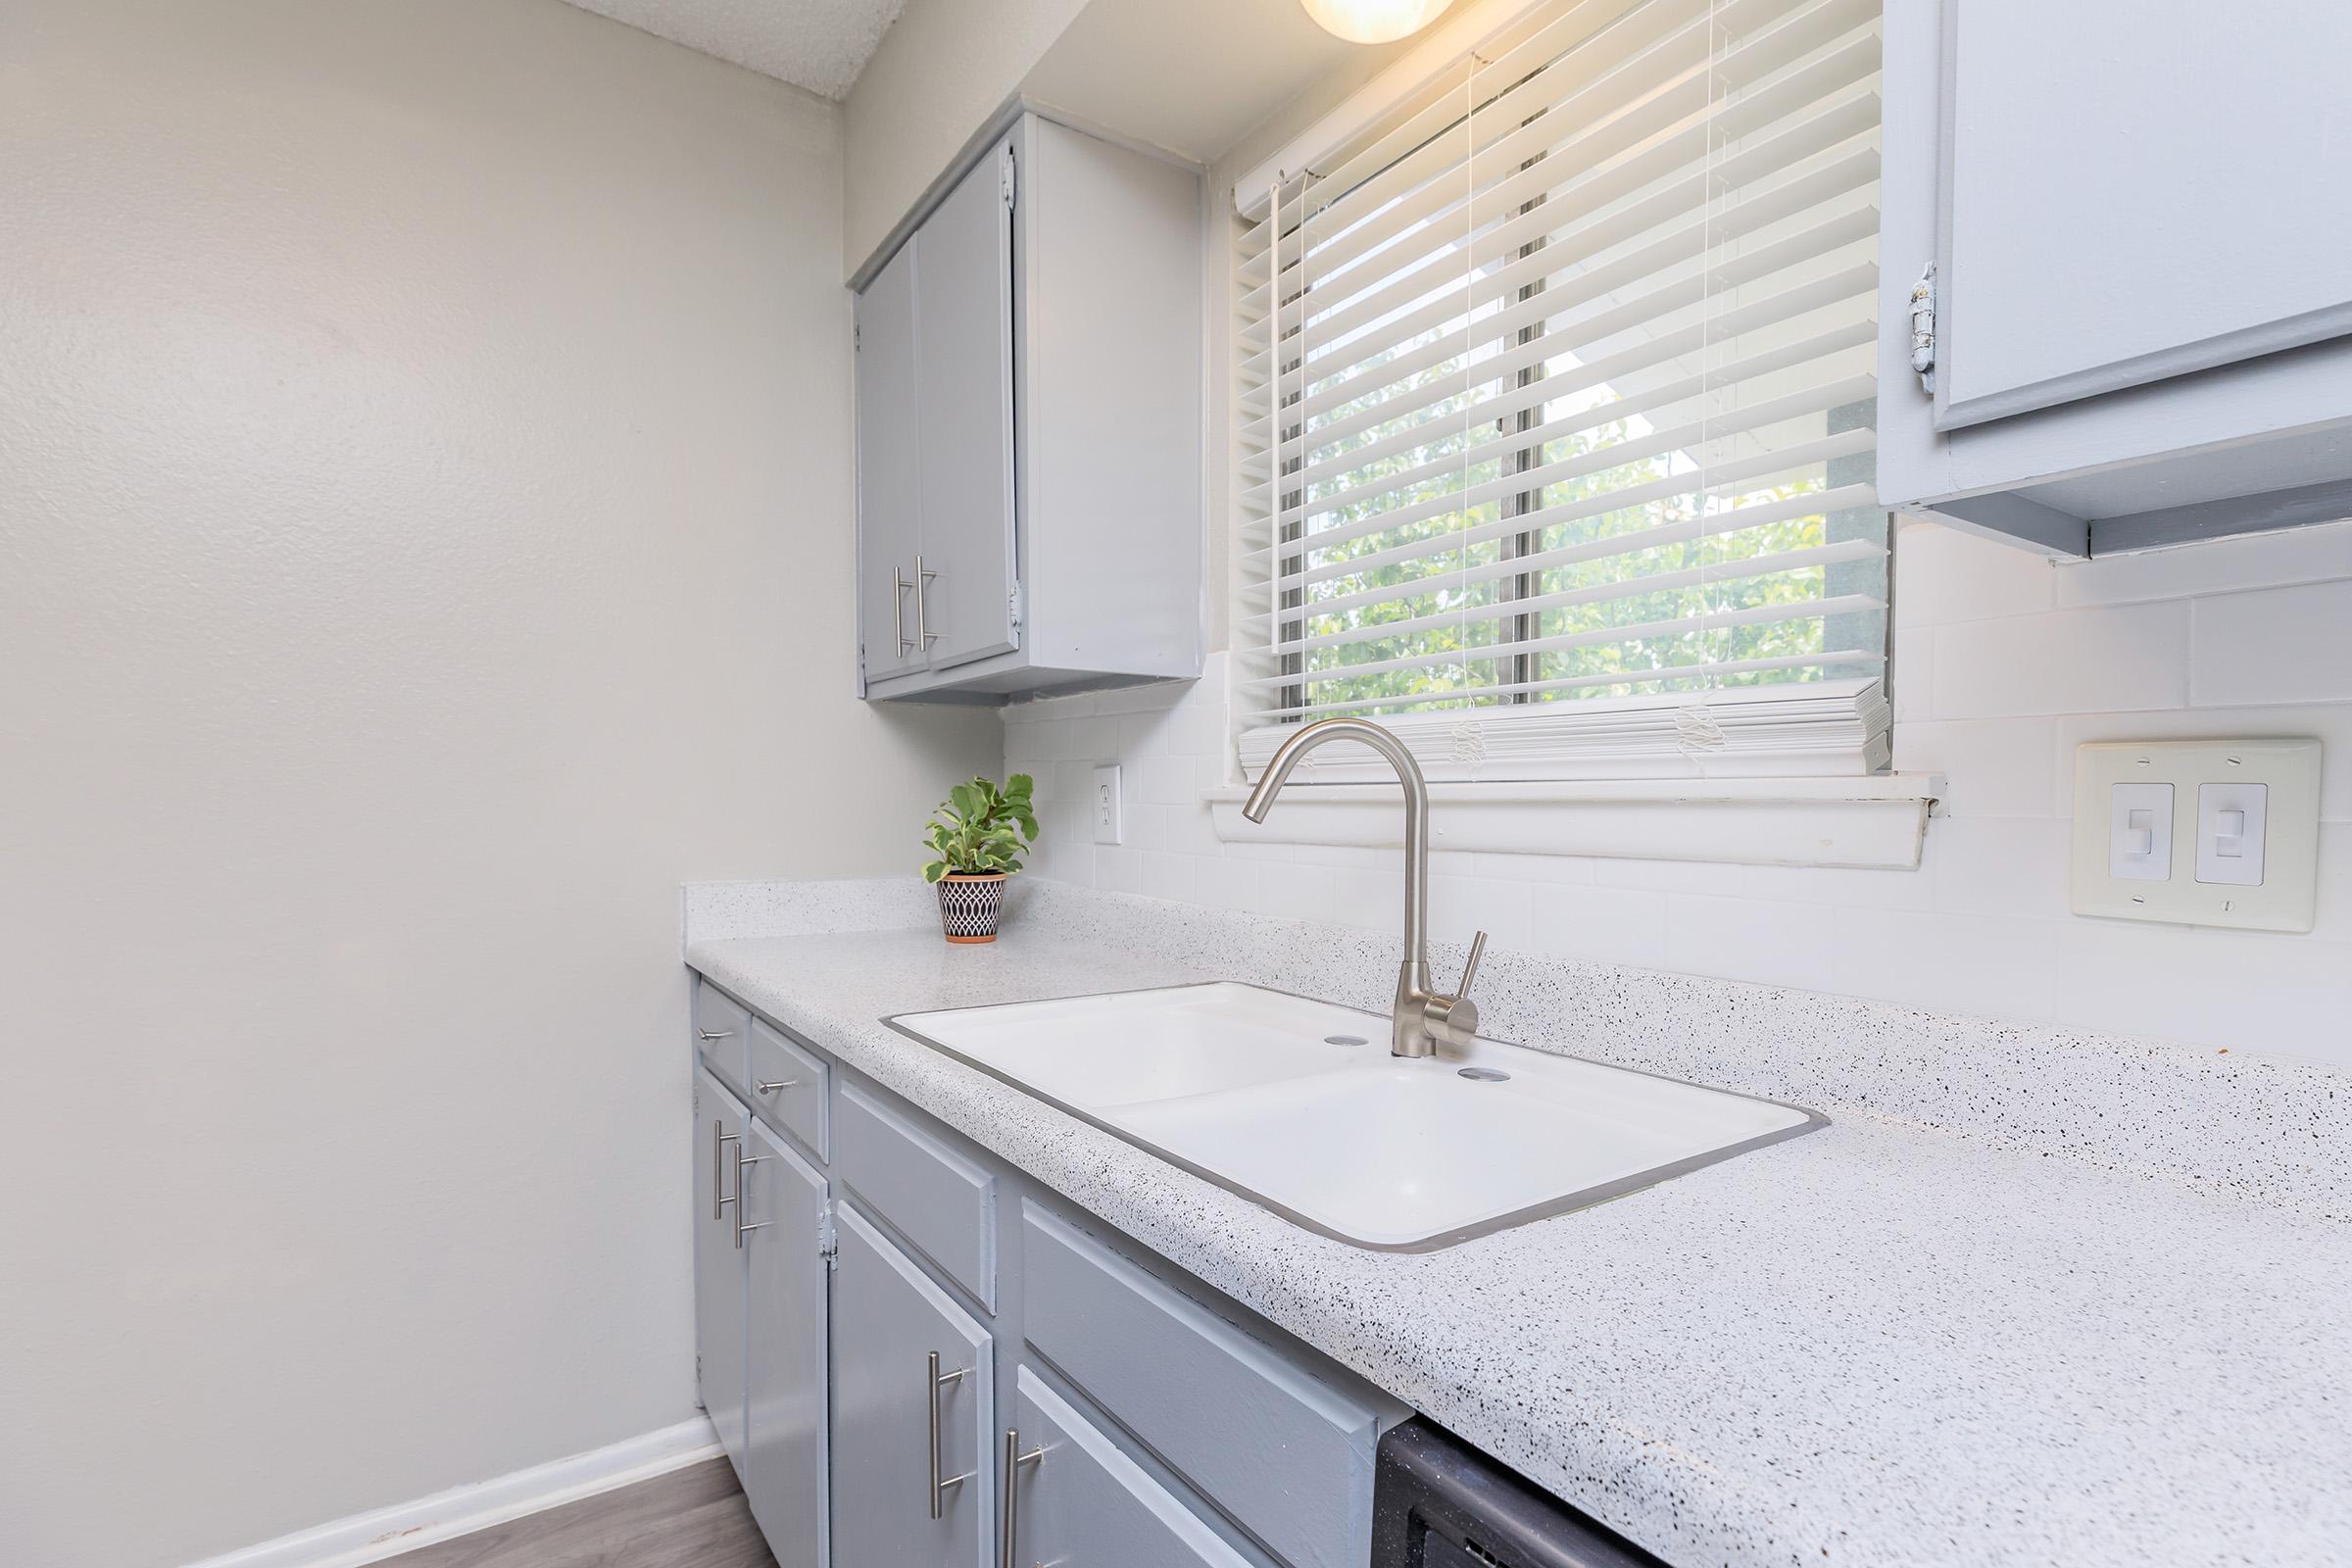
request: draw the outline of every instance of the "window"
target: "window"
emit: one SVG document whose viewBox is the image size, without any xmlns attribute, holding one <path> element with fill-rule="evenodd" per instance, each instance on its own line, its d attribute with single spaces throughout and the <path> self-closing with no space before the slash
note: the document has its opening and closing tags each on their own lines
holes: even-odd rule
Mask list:
<svg viewBox="0 0 2352 1568">
<path fill-rule="evenodd" d="M 1434 777 L 1530 779 L 1867 773 L 1886 765 L 1887 523 L 1874 486 L 1879 0 L 1548 0 L 1297 177 L 1237 195 L 1238 592 L 1234 638 L 1242 761 L 1254 772 L 1292 726 L 1333 713 L 1371 717 L 1403 735 Z M 1319 774 L 1357 776 L 1344 752 Z"/>
</svg>

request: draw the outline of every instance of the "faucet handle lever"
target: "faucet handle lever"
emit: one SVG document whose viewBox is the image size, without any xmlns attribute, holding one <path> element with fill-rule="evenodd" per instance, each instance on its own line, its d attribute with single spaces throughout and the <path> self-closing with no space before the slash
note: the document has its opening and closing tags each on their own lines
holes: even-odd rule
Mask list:
<svg viewBox="0 0 2352 1568">
<path fill-rule="evenodd" d="M 1483 930 L 1478 930 L 1474 937 L 1459 983 L 1454 994 L 1456 998 L 1467 997 L 1472 989 L 1489 935 Z"/>
</svg>

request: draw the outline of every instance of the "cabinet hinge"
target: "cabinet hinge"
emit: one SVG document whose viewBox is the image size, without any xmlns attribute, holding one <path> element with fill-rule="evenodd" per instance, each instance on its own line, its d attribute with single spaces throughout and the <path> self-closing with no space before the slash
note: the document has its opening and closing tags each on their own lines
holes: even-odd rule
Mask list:
<svg viewBox="0 0 2352 1568">
<path fill-rule="evenodd" d="M 1014 207 L 1016 187 L 1015 156 L 1011 147 L 1007 146 L 1001 151 L 1000 167 L 1003 201 L 1008 210 Z"/>
<path fill-rule="evenodd" d="M 836 1265 L 838 1253 L 838 1239 L 831 1206 L 828 1202 L 820 1212 L 818 1223 L 818 1251 L 829 1267 Z"/>
<path fill-rule="evenodd" d="M 861 352 L 861 339 L 862 331 L 861 324 L 854 324 L 853 333 L 853 340 L 854 352 Z"/>
<path fill-rule="evenodd" d="M 1022 585 L 1016 581 L 1008 591 L 1008 620 L 1011 627 L 1016 630 L 1022 626 L 1024 615 L 1024 595 Z"/>
<path fill-rule="evenodd" d="M 1936 264 L 1931 260 L 1923 269 L 1910 293 L 1911 336 L 1910 364 L 1926 392 L 1934 394 L 1936 363 Z"/>
</svg>

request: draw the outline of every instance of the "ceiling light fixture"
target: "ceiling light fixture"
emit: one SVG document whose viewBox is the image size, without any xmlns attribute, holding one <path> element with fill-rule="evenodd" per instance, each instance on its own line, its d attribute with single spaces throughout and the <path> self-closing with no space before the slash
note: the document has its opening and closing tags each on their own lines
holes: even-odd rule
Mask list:
<svg viewBox="0 0 2352 1568">
<path fill-rule="evenodd" d="M 1449 8 L 1453 0 L 1300 0 L 1307 14 L 1328 31 L 1347 41 L 1369 44 L 1384 43 L 1406 37 L 1429 24 Z"/>
</svg>

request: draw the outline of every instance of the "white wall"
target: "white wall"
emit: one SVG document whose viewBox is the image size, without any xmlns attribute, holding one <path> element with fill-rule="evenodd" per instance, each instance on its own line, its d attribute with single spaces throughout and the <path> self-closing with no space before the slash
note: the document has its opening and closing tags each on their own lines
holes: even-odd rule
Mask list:
<svg viewBox="0 0 2352 1568">
<path fill-rule="evenodd" d="M 1024 78 L 1088 0 L 907 0 L 899 18 L 865 67 L 844 107 L 847 170 L 842 264 L 844 277 L 862 264 L 990 116 L 1018 91 Z"/>
<path fill-rule="evenodd" d="M 612 1442 L 690 1415 L 689 1156 L 678 885 L 686 879 L 909 871 L 915 828 L 947 781 L 994 760 L 1002 739 L 988 712 L 873 712 L 852 699 L 848 360 L 838 111 L 803 94 L 547 0 L 13 0 L 0 24 L 0 1560 L 44 1568 L 153 1568 Z"/>
<path fill-rule="evenodd" d="M 2007 546 L 1921 522 L 1900 529 L 1896 553 L 1896 766 L 1947 775 L 1948 814 L 1932 821 L 1920 871 L 1815 870 L 1532 856 L 1433 856 L 1433 936 L 1456 941 L 1482 925 L 1503 947 L 1881 999 L 1930 1008 L 2352 1061 L 2352 524 L 2061 567 Z M 1032 869 L 1063 881 L 1294 917 L 1396 928 L 1401 907 L 1396 857 L 1366 850 L 1220 844 L 1198 796 L 1227 769 L 1221 658 L 1201 683 L 1034 703 L 1005 710 L 1006 765 L 1039 777 L 1046 847 Z M 2085 740 L 2188 736 L 2318 735 L 2325 741 L 2319 927 L 2308 937 L 2168 927 L 2073 916 L 2066 890 L 2074 747 Z M 1127 845 L 1095 848 L 1081 804 L 1095 760 L 1123 762 Z"/>
</svg>

